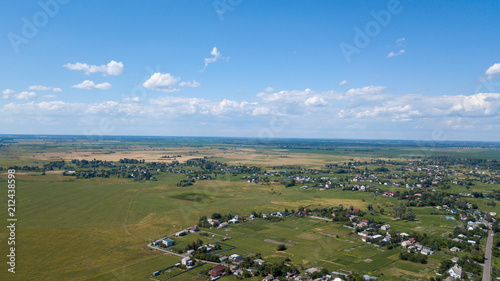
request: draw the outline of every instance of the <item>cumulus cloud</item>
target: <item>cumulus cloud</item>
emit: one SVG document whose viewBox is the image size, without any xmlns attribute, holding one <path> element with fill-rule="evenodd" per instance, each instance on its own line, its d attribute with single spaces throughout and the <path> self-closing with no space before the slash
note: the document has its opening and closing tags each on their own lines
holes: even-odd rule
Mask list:
<svg viewBox="0 0 500 281">
<path fill-rule="evenodd" d="M 181 82 L 180 81 L 179 86 L 184 87 L 199 87 L 200 85 L 201 84 L 194 80 L 193 81 Z"/>
<path fill-rule="evenodd" d="M 307 106 L 315 106 L 326 105 L 327 103 L 323 98 L 318 96 L 314 96 L 307 99 L 304 103 Z"/>
<path fill-rule="evenodd" d="M 34 92 L 23 91 L 23 92 L 14 95 L 14 96 L 16 99 L 25 100 L 32 100 L 36 98 L 37 96 L 38 95 Z"/>
<path fill-rule="evenodd" d="M 347 80 L 343 80 L 337 84 L 340 86 L 343 85 L 347 85 L 348 83 L 348 81 Z"/>
<path fill-rule="evenodd" d="M 252 112 L 252 116 L 263 115 L 267 115 L 271 113 L 271 109 L 267 107 L 259 107 L 255 108 Z"/>
<path fill-rule="evenodd" d="M 74 88 L 92 90 L 97 89 L 102 90 L 106 90 L 111 89 L 112 85 L 111 84 L 106 82 L 102 83 L 96 84 L 92 81 L 88 80 L 86 80 L 81 83 L 76 85 L 71 86 Z"/>
<path fill-rule="evenodd" d="M 221 55 L 220 51 L 218 51 L 217 47 L 214 46 L 210 54 L 212 55 L 212 57 L 204 59 L 205 64 L 203 69 L 199 71 L 203 72 L 206 69 L 209 64 L 214 63 L 218 61 L 224 60 L 228 62 L 229 58 L 225 58 Z"/>
<path fill-rule="evenodd" d="M 500 63 L 495 63 L 495 64 L 488 68 L 485 73 L 486 79 L 491 79 L 499 75 L 500 73 Z"/>
<path fill-rule="evenodd" d="M 138 102 L 140 101 L 139 97 L 133 97 L 131 98 L 125 98 L 125 101 L 134 102 Z"/>
<path fill-rule="evenodd" d="M 55 88 L 39 85 L 32 85 L 34 86 L 30 86 L 28 89 L 32 91 L 49 91 L 58 92 L 62 92 L 62 89 L 60 88 Z"/>
<path fill-rule="evenodd" d="M 177 83 L 180 79 L 168 73 L 163 74 L 159 72 L 157 72 L 152 75 L 148 80 L 143 83 L 143 87 L 154 90 L 158 91 L 169 92 L 176 92 L 180 90 L 176 87 Z"/>
<path fill-rule="evenodd" d="M 124 70 L 124 66 L 122 62 L 117 62 L 113 60 L 108 63 L 109 64 L 103 65 L 90 65 L 86 63 L 82 63 L 78 62 L 73 64 L 69 63 L 62 66 L 64 67 L 73 70 L 83 71 L 84 73 L 88 75 L 88 74 L 100 72 L 104 75 L 114 75 L 114 76 L 123 74 Z"/>
<path fill-rule="evenodd" d="M 382 86 L 365 86 L 367 87 L 357 88 L 353 88 L 347 91 L 346 94 L 348 96 L 354 96 L 365 95 L 378 94 L 384 91 L 385 91 L 386 87 Z"/>
<path fill-rule="evenodd" d="M 386 58 L 390 58 L 393 57 L 398 56 L 405 53 L 405 49 L 400 49 L 399 51 L 395 53 L 396 52 L 391 51 L 386 57 Z"/>
<path fill-rule="evenodd" d="M 7 99 L 10 98 L 11 95 L 14 94 L 15 91 L 11 89 L 5 89 L 2 93 L 2 97 L 3 99 Z"/>
</svg>

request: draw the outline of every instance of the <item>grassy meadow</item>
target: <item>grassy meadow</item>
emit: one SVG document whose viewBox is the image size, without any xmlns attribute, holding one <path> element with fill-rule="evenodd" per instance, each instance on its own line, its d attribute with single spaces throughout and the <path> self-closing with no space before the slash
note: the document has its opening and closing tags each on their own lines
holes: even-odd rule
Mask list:
<svg viewBox="0 0 500 281">
<path fill-rule="evenodd" d="M 252 210 L 267 213 L 307 206 L 352 206 L 366 210 L 366 203 L 389 210 L 396 202 L 392 199 L 371 193 L 313 189 L 301 190 L 297 187 L 286 188 L 279 183 L 263 184 L 248 183 L 232 175 L 221 176 L 216 180 L 197 181 L 193 186 L 181 187 L 175 185 L 186 176 L 182 174 L 159 174 L 156 181 L 139 181 L 115 177 L 107 178 L 78 179 L 63 176 L 58 172 L 39 173 L 19 171 L 16 175 L 16 215 L 18 219 L 16 231 L 16 274 L 8 273 L 6 262 L 0 262 L 0 280 L 146 280 L 151 273 L 179 262 L 180 258 L 147 248 L 146 243 L 196 224 L 200 216 L 209 216 L 214 212 L 248 216 Z M 339 224 L 311 218 L 291 218 L 275 223 L 259 220 L 238 224 L 222 230 L 209 230 L 214 233 L 233 238 L 226 243 L 237 247 L 227 253 L 249 254 L 259 252 L 268 261 L 290 258 L 292 263 L 303 268 L 318 266 L 337 271 L 355 270 L 361 273 L 384 275 L 383 280 L 413 280 L 434 275 L 433 269 L 449 254 L 432 256 L 426 266 L 399 260 L 399 249 L 388 250 L 364 243 L 349 229 Z M 17 165 L 37 165 L 56 160 L 86 159 L 117 160 L 123 157 L 168 162 L 173 159 L 160 159 L 162 155 L 182 154 L 178 161 L 207 156 L 214 160 L 235 164 L 241 163 L 260 166 L 266 169 L 280 165 L 297 165 L 321 168 L 327 163 L 344 162 L 350 159 L 372 159 L 376 157 L 404 158 L 414 154 L 417 148 L 360 150 L 340 147 L 332 150 L 284 149 L 273 147 L 212 143 L 206 140 L 184 144 L 179 140 L 170 140 L 166 143 L 159 140 L 132 140 L 124 141 L 110 140 L 97 144 L 71 138 L 60 140 L 52 139 L 31 139 L 5 142 L 0 153 L 0 166 Z M 413 208 L 420 222 L 395 221 L 389 216 L 378 216 L 378 220 L 386 221 L 397 231 L 416 231 L 440 238 L 457 226 L 457 222 L 445 220 L 444 215 L 430 215 L 437 210 L 428 207 Z M 456 151 L 457 155 L 466 154 L 473 157 L 487 156 L 496 159 L 500 153 L 484 153 L 482 149 L 467 151 Z M 197 274 L 212 267 L 206 265 L 171 280 L 189 280 L 198 278 Z M 2 187 L 1 206 L 6 206 L 7 195 L 6 171 L 0 171 L 0 183 Z M 0 249 L 3 254 L 8 251 L 7 239 L 9 234 L 4 226 L 0 230 Z M 500 205 L 491 207 L 476 199 L 481 209 L 500 213 Z M 291 245 L 283 252 L 276 251 L 276 244 L 268 240 Z M 220 241 L 220 236 L 200 237 L 205 242 Z M 192 234 L 178 239 L 181 244 L 193 240 Z M 5 211 L 0 217 L 5 223 L 7 216 Z M 236 280 L 234 276 L 224 280 Z"/>
</svg>

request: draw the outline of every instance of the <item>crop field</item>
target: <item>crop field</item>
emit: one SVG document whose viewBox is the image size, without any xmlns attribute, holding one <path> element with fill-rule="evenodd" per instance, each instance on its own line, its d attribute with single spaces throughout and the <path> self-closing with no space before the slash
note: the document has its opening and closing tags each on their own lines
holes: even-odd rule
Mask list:
<svg viewBox="0 0 500 281">
<path fill-rule="evenodd" d="M 299 189 L 300 185 L 286 188 L 280 181 L 252 183 L 235 174 L 220 175 L 214 180 L 200 180 L 189 186 L 179 186 L 178 182 L 186 178 L 186 174 L 162 173 L 155 175 L 156 181 L 137 181 L 131 178 L 77 178 L 62 175 L 62 169 L 44 173 L 32 171 L 16 171 L 16 215 L 18 219 L 16 243 L 17 271 L 9 280 L 147 280 L 153 272 L 180 262 L 180 258 L 146 247 L 150 242 L 197 224 L 200 217 L 216 213 L 249 216 L 252 211 L 268 214 L 289 209 L 345 206 L 365 210 L 368 203 L 376 209 L 391 210 L 397 203 L 395 199 L 371 192 L 343 191 L 339 189 Z M 448 254 L 430 256 L 427 264 L 422 265 L 399 259 L 400 248 L 389 249 L 362 242 L 360 237 L 342 223 L 308 217 L 289 217 L 280 221 L 256 220 L 233 225 L 224 229 L 202 229 L 207 235 L 194 234 L 172 238 L 177 242 L 176 249 L 182 250 L 187 244 L 199 239 L 205 242 L 221 242 L 223 237 L 232 237 L 224 242 L 235 247 L 224 253 L 246 255 L 260 253 L 265 260 L 278 262 L 286 260 L 301 269 L 319 267 L 334 271 L 346 272 L 352 270 L 364 274 L 383 276 L 382 280 L 417 280 L 434 276 L 434 270 Z M 182 163 L 192 158 L 204 158 L 233 165 L 256 165 L 265 170 L 276 170 L 278 166 L 297 165 L 306 168 L 324 168 L 324 164 L 351 161 L 368 161 L 377 157 L 395 160 L 417 155 L 422 149 L 413 147 L 379 148 L 286 149 L 273 145 L 256 147 L 251 144 L 220 143 L 214 140 L 141 140 L 105 140 L 97 144 L 75 138 L 76 139 L 23 139 L 6 141 L 0 152 L 0 167 L 19 165 L 38 166 L 54 161 L 78 159 L 116 161 L 127 158 L 170 163 L 174 158 L 160 158 L 165 155 L 183 155 L 174 159 Z M 395 220 L 390 214 L 375 214 L 377 221 L 389 223 L 395 231 L 424 233 L 439 240 L 459 226 L 459 222 L 445 219 L 446 214 L 431 207 L 413 208 L 418 221 Z M 446 150 L 431 153 L 499 159 L 499 150 L 481 148 L 464 151 Z M 462 186 L 452 186 L 450 192 L 494 191 L 499 185 L 476 184 L 469 191 Z M 205 265 L 170 280 L 205 280 L 197 274 L 213 267 Z M 484 199 L 470 198 L 481 210 L 500 213 L 500 205 L 488 206 Z M 7 231 L 4 226 L 0 231 L 0 249 L 2 253 L 8 252 Z M 0 170 L 0 184 L 4 191 L 7 185 L 7 172 Z M 7 273 L 6 265 L 3 261 L 0 266 L 0 280 Z M 277 251 L 277 244 L 287 245 L 287 251 Z M 7 198 L 5 192 L 1 196 L 2 207 L 6 205 Z M 387 186 L 386 191 L 402 190 L 402 188 Z M 3 211 L 0 219 L 6 221 L 7 213 Z M 333 178 L 339 175 L 331 173 L 325 175 Z M 234 276 L 222 280 L 236 280 Z M 247 280 L 262 280 L 255 277 Z"/>
</svg>

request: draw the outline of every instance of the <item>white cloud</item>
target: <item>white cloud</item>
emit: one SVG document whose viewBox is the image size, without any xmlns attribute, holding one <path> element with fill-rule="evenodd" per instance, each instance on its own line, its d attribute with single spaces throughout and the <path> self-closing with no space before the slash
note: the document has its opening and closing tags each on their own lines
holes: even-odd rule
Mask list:
<svg viewBox="0 0 500 281">
<path fill-rule="evenodd" d="M 119 75 L 123 74 L 124 68 L 124 66 L 122 62 L 117 62 L 113 60 L 106 65 L 89 65 L 86 63 L 82 63 L 78 62 L 74 64 L 69 63 L 62 66 L 71 70 L 75 70 L 82 71 L 86 74 L 101 72 L 105 75 Z"/>
<path fill-rule="evenodd" d="M 405 53 L 405 49 L 401 49 L 396 53 L 395 53 L 391 51 L 386 57 L 387 58 L 389 58 L 397 56 Z"/>
<path fill-rule="evenodd" d="M 271 113 L 271 112 L 270 108 L 266 107 L 259 107 L 255 108 L 252 112 L 252 116 L 263 115 L 267 115 Z"/>
<path fill-rule="evenodd" d="M 304 103 L 307 106 L 314 106 L 325 105 L 328 103 L 321 97 L 315 96 L 307 99 Z"/>
<path fill-rule="evenodd" d="M 227 61 L 230 59 L 228 58 L 224 58 L 218 50 L 217 47 L 213 47 L 211 54 L 213 57 L 204 59 L 205 63 L 204 68 L 201 70 L 199 71 L 203 72 L 207 67 L 210 63 L 214 63 L 221 60 L 225 60 Z"/>
<path fill-rule="evenodd" d="M 111 84 L 106 82 L 102 83 L 96 84 L 92 81 L 88 80 L 86 80 L 81 83 L 76 85 L 73 85 L 72 87 L 81 89 L 94 90 L 92 89 L 106 90 L 111 89 L 112 85 Z"/>
<path fill-rule="evenodd" d="M 158 72 L 152 75 L 147 81 L 143 83 L 143 87 L 154 90 L 158 91 L 169 92 L 175 92 L 180 90 L 176 88 L 177 82 L 181 79 L 171 75 L 168 73 L 163 74 Z"/>
<path fill-rule="evenodd" d="M 2 97 L 3 99 L 7 99 L 10 98 L 10 97 L 15 91 L 11 89 L 5 89 L 2 93 Z"/>
<path fill-rule="evenodd" d="M 56 98 L 56 95 L 46 95 L 42 96 L 42 98 L 52 99 Z"/>
<path fill-rule="evenodd" d="M 347 91 L 346 94 L 348 96 L 369 95 L 374 94 L 378 94 L 384 91 L 385 91 L 386 88 L 383 86 L 365 86 L 367 87 L 357 88 L 353 88 Z"/>
<path fill-rule="evenodd" d="M 36 98 L 37 96 L 38 95 L 34 92 L 22 91 L 24 92 L 19 93 L 13 96 L 17 99 L 24 100 L 31 100 Z"/>
<path fill-rule="evenodd" d="M 139 102 L 140 101 L 139 97 L 133 97 L 131 98 L 125 98 L 125 101 L 135 102 Z"/>
<path fill-rule="evenodd" d="M 347 80 L 343 80 L 337 84 L 340 86 L 340 85 L 344 85 L 348 84 L 348 81 Z"/>
<path fill-rule="evenodd" d="M 60 110 L 67 105 L 65 104 L 67 103 L 60 101 L 55 101 L 49 102 L 43 101 L 37 104 L 37 105 L 40 109 L 50 111 L 55 111 Z"/>
<path fill-rule="evenodd" d="M 486 77 L 486 79 L 491 79 L 496 76 L 500 74 L 500 63 L 495 63 L 495 64 L 491 66 L 491 67 L 487 69 L 485 73 Z"/>
<path fill-rule="evenodd" d="M 32 85 L 34 86 L 30 86 L 28 89 L 32 91 L 49 91 L 58 92 L 62 92 L 62 89 L 60 88 L 55 88 L 39 85 Z"/>
<path fill-rule="evenodd" d="M 396 43 L 398 46 L 402 46 L 406 40 L 406 38 L 404 37 L 400 37 L 402 38 L 398 38 L 396 41 Z"/>
<path fill-rule="evenodd" d="M 34 86 L 30 86 L 28 89 L 32 91 L 50 91 L 51 89 L 51 87 L 48 87 L 40 85 L 36 85 Z"/>
<path fill-rule="evenodd" d="M 194 80 L 193 81 L 181 82 L 180 81 L 179 86 L 184 87 L 199 87 L 200 85 L 201 84 Z"/>
</svg>

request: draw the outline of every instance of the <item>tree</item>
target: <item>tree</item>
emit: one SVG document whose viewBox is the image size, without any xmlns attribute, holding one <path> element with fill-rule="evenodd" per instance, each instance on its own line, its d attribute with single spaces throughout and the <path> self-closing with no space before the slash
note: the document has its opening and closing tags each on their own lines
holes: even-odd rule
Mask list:
<svg viewBox="0 0 500 281">
<path fill-rule="evenodd" d="M 277 247 L 277 251 L 285 251 L 287 249 L 285 245 L 283 244 L 279 244 Z"/>
</svg>

